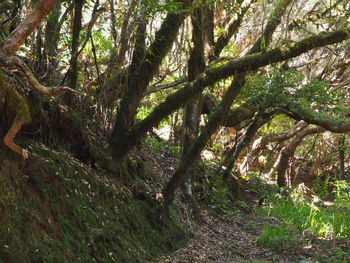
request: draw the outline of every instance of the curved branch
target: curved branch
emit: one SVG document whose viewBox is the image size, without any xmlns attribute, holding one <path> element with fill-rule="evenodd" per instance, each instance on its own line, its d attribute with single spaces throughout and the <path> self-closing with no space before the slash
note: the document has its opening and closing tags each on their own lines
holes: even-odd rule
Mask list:
<svg viewBox="0 0 350 263">
<path fill-rule="evenodd" d="M 336 133 L 345 133 L 350 131 L 350 118 L 342 118 L 330 116 L 324 113 L 319 113 L 300 104 L 294 101 L 287 101 L 284 107 L 287 111 L 286 114 L 295 119 L 302 120 L 310 124 L 314 124 L 320 126 L 329 131 Z"/>
<path fill-rule="evenodd" d="M 244 17 L 249 8 L 250 8 L 251 4 L 255 2 L 257 0 L 253 0 L 246 6 L 241 8 L 240 13 L 239 13 L 237 18 L 232 19 L 229 23 L 229 24 L 225 30 L 219 37 L 215 43 L 214 49 L 213 56 L 212 60 L 219 57 L 221 52 L 224 48 L 229 42 L 233 35 L 236 34 L 242 23 Z"/>
<path fill-rule="evenodd" d="M 240 166 L 239 170 L 241 174 L 247 172 L 252 163 L 256 160 L 257 156 L 259 156 L 260 152 L 264 149 L 267 144 L 273 142 L 281 142 L 289 139 L 294 136 L 302 130 L 306 128 L 308 125 L 307 123 L 303 121 L 299 121 L 293 128 L 281 134 L 269 134 L 264 137 L 260 137 L 253 142 L 251 149 L 250 149 L 248 154 L 244 159 L 241 165 Z"/>
<path fill-rule="evenodd" d="M 41 84 L 40 83 L 33 74 L 27 66 L 22 62 L 20 58 L 12 56 L 4 58 L 5 63 L 3 64 L 6 66 L 16 66 L 25 76 L 29 83 L 31 87 L 35 89 L 41 93 L 45 95 L 56 95 L 60 94 L 65 91 L 69 91 L 77 94 L 82 95 L 81 93 L 66 86 L 51 87 L 47 87 Z M 1 66 L 2 62 L 1 60 L 0 65 Z"/>
<path fill-rule="evenodd" d="M 5 56 L 10 56 L 14 54 L 18 49 L 25 41 L 30 34 L 40 25 L 43 20 L 49 13 L 55 4 L 56 0 L 42 0 L 34 9 L 18 26 L 9 36 L 4 42 L 3 45 L 2 51 Z"/>
<path fill-rule="evenodd" d="M 166 89 L 176 86 L 177 86 L 186 82 L 187 80 L 187 78 L 180 78 L 182 79 L 178 79 L 170 83 L 159 85 L 153 85 L 149 87 L 145 93 L 145 96 L 150 94 L 156 92 Z"/>
</svg>

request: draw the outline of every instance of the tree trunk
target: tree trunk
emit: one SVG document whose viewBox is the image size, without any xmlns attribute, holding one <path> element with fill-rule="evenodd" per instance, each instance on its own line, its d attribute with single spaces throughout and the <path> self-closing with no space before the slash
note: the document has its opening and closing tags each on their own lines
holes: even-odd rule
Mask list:
<svg viewBox="0 0 350 263">
<path fill-rule="evenodd" d="M 230 21 L 228 25 L 216 41 L 211 59 L 212 60 L 219 58 L 220 54 L 222 51 L 227 45 L 232 37 L 236 34 L 240 27 L 243 21 L 243 19 L 246 13 L 249 9 L 251 4 L 257 0 L 253 0 L 246 6 L 241 8 L 237 16 L 238 17 L 235 17 Z M 244 3 L 240 0 L 240 4 Z"/>
<path fill-rule="evenodd" d="M 303 121 L 300 121 L 290 130 L 284 133 L 280 134 L 269 134 L 262 138 L 263 137 L 261 137 L 254 141 L 253 145 L 248 154 L 245 158 L 243 162 L 240 166 L 240 173 L 244 173 L 248 171 L 249 171 L 250 166 L 254 163 L 256 159 L 259 155 L 261 151 L 265 148 L 268 143 L 277 142 L 282 142 L 287 140 L 294 136 L 303 129 L 307 127 L 308 124 Z"/>
<path fill-rule="evenodd" d="M 130 76 L 126 92 L 121 102 L 120 109 L 117 114 L 115 123 L 110 138 L 110 143 L 113 150 L 113 158 L 116 160 L 121 160 L 125 158 L 130 148 L 130 142 L 127 138 L 129 134 L 130 129 L 134 123 L 134 119 L 137 109 L 149 83 L 158 69 L 163 59 L 169 51 L 186 16 L 186 14 L 178 12 L 180 13 L 169 13 L 166 17 L 161 27 L 156 34 L 153 42 L 147 50 L 144 58 L 137 69 L 134 71 L 132 76 Z M 182 3 L 185 9 L 189 3 L 186 1 L 178 1 L 178 3 Z"/>
<path fill-rule="evenodd" d="M 224 159 L 223 164 L 226 168 L 224 170 L 223 174 L 222 174 L 224 181 L 227 181 L 229 177 L 231 171 L 240 153 L 251 141 L 259 128 L 265 124 L 271 119 L 271 115 L 269 114 L 264 114 L 259 116 L 259 115 L 255 117 L 251 124 L 249 126 L 246 132 L 235 147 L 231 149 Z M 232 190 L 236 190 L 238 189 L 234 189 Z"/>
<path fill-rule="evenodd" d="M 345 180 L 345 135 L 341 135 L 339 138 L 339 179 L 341 180 Z"/>
<path fill-rule="evenodd" d="M 3 43 L 2 52 L 4 56 L 10 56 L 14 54 L 18 49 L 25 41 L 30 34 L 40 25 L 43 20 L 49 13 L 53 7 L 56 1 L 54 0 L 42 0 L 33 10 L 16 28 Z"/>
<path fill-rule="evenodd" d="M 286 186 L 290 187 L 292 182 L 293 178 L 289 178 L 291 173 L 288 173 L 288 168 L 291 168 L 291 160 L 293 157 L 296 149 L 301 143 L 304 138 L 309 135 L 317 133 L 321 133 L 325 131 L 325 129 L 320 127 L 315 127 L 317 128 L 313 128 L 306 130 L 301 131 L 291 142 L 282 149 L 278 158 L 277 167 L 277 183 L 279 187 L 286 187 Z"/>
<path fill-rule="evenodd" d="M 176 189 L 180 186 L 184 179 L 186 179 L 186 175 L 189 169 L 199 158 L 202 151 L 210 139 L 212 135 L 218 127 L 223 122 L 229 111 L 231 105 L 234 99 L 239 93 L 244 84 L 245 79 L 245 75 L 239 74 L 232 83 L 226 92 L 220 104 L 216 108 L 204 129 L 200 135 L 191 147 L 185 156 L 183 161 L 172 176 L 170 180 L 165 187 L 163 191 L 164 201 L 164 212 L 167 213 L 168 208 L 175 196 Z"/>
<path fill-rule="evenodd" d="M 60 33 L 59 20 L 61 13 L 61 1 L 58 1 L 50 15 L 48 16 L 47 23 L 45 29 L 44 53 L 47 64 L 46 63 L 47 70 L 52 74 L 48 74 L 48 79 L 45 81 L 50 85 L 57 85 L 59 82 L 59 78 L 58 73 L 56 69 L 58 65 L 59 59 L 57 58 L 58 54 L 58 42 Z"/>
<path fill-rule="evenodd" d="M 68 77 L 68 81 L 69 85 L 72 89 L 76 89 L 77 87 L 78 75 L 78 53 L 80 41 L 80 32 L 82 28 L 82 13 L 83 7 L 85 0 L 75 0 L 74 14 L 73 27 L 72 36 L 71 55 L 70 66 L 67 77 Z M 64 95 L 64 101 L 66 104 L 71 106 L 73 102 L 73 97 L 71 93 L 68 93 Z"/>
<path fill-rule="evenodd" d="M 188 64 L 188 80 L 193 81 L 204 70 L 205 64 L 204 53 L 203 28 L 203 24 L 202 9 L 196 8 L 192 16 L 192 37 L 193 47 L 190 56 Z M 182 146 L 182 151 L 181 158 L 183 162 L 186 154 L 197 137 L 198 133 L 202 106 L 201 105 L 202 96 L 199 94 L 194 98 L 185 106 L 184 113 L 183 125 Z M 192 196 L 192 186 L 191 177 L 189 179 L 183 182 L 182 189 L 186 197 L 191 198 Z M 196 166 L 193 166 L 189 172 L 196 175 Z"/>
</svg>

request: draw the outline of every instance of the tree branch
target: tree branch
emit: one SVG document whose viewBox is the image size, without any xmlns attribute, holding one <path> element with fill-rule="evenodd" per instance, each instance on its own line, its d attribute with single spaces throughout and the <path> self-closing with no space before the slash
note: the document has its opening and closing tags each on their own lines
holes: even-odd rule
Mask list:
<svg viewBox="0 0 350 263">
<path fill-rule="evenodd" d="M 241 58 L 233 59 L 225 64 L 214 68 L 210 67 L 205 71 L 195 80 L 189 83 L 183 88 L 168 97 L 164 102 L 160 104 L 151 112 L 147 118 L 137 124 L 130 132 L 128 136 L 130 138 L 140 139 L 151 129 L 159 124 L 161 120 L 178 109 L 180 107 L 184 105 L 195 95 L 203 91 L 205 87 L 213 84 L 219 80 L 226 78 L 235 74 L 255 70 L 261 67 L 269 65 L 273 63 L 279 62 L 296 57 L 313 49 L 327 45 L 334 44 L 350 38 L 350 27 L 349 27 L 331 32 L 324 32 L 314 36 L 309 37 L 297 42 L 261 53 L 248 55 Z"/>
<path fill-rule="evenodd" d="M 78 91 L 74 90 L 66 86 L 51 87 L 47 87 L 41 84 L 40 83 L 33 74 L 27 66 L 17 57 L 11 56 L 12 57 L 3 58 L 3 60 L 0 59 L 0 66 L 15 66 L 22 71 L 20 72 L 23 73 L 31 87 L 43 94 L 46 95 L 56 95 L 60 94 L 65 91 L 68 91 L 81 95 L 83 94 Z"/>
<path fill-rule="evenodd" d="M 34 9 L 18 26 L 9 36 L 4 42 L 3 45 L 2 52 L 5 56 L 9 56 L 13 55 L 24 42 L 29 35 L 40 25 L 43 20 L 49 13 L 55 4 L 56 0 L 42 0 Z"/>
</svg>

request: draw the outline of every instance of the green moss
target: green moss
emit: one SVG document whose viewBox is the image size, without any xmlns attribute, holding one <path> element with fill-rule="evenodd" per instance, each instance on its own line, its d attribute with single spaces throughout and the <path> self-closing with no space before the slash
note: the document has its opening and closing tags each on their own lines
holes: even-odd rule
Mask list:
<svg viewBox="0 0 350 263">
<path fill-rule="evenodd" d="M 62 262 L 86 263 L 91 262 L 144 262 L 167 250 L 174 250 L 184 245 L 189 235 L 187 231 L 171 220 L 161 226 L 156 219 L 157 215 L 149 202 L 134 199 L 132 193 L 118 184 L 118 180 L 106 174 L 97 173 L 89 168 L 71 159 L 67 155 L 55 153 L 43 147 L 34 145 L 31 150 L 39 156 L 37 160 L 32 160 L 25 169 L 20 169 L 15 163 L 3 161 L 0 165 L 0 207 L 2 211 L 0 215 L 0 255 L 4 255 L 5 262 Z M 28 176 L 30 180 L 23 180 L 24 175 Z"/>
<path fill-rule="evenodd" d="M 0 98 L 4 98 L 7 102 L 9 110 L 15 114 L 16 116 L 24 118 L 24 123 L 28 123 L 31 120 L 29 107 L 25 98 L 20 95 L 6 80 L 5 76 L 0 70 Z"/>
</svg>

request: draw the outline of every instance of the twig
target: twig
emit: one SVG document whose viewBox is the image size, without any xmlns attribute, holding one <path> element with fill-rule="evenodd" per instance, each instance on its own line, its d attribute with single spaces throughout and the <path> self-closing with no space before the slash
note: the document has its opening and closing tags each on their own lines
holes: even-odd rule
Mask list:
<svg viewBox="0 0 350 263">
<path fill-rule="evenodd" d="M 90 35 L 91 42 L 92 46 L 93 55 L 94 57 L 94 61 L 97 73 L 99 87 L 101 90 L 102 84 L 100 74 L 99 68 L 97 62 L 96 50 L 95 47 L 92 35 Z"/>
</svg>

